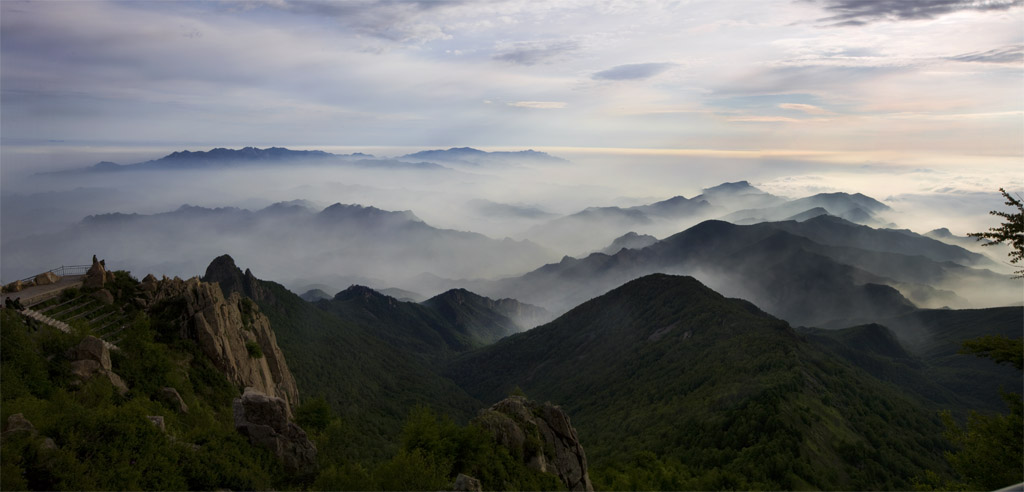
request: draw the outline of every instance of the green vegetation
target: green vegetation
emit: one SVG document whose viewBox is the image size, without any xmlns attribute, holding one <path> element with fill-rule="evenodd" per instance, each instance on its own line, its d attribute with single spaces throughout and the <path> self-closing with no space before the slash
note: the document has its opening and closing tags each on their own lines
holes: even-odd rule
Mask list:
<svg viewBox="0 0 1024 492">
<path fill-rule="evenodd" d="M 258 342 L 254 340 L 250 340 L 245 343 L 245 346 L 249 356 L 252 358 L 262 358 L 263 354 L 262 350 Z"/>
<path fill-rule="evenodd" d="M 1010 243 L 1011 249 L 1009 254 L 1011 264 L 1017 264 L 1024 259 L 1024 203 L 1019 197 L 1015 198 L 1001 187 L 1000 192 L 1006 200 L 1005 204 L 1012 208 L 1017 208 L 1016 212 L 991 211 L 990 214 L 1006 219 L 999 227 L 990 228 L 988 232 L 972 233 L 967 234 L 980 240 L 985 238 L 990 241 L 982 246 L 1006 243 Z M 1014 271 L 1016 278 L 1024 278 L 1024 269 Z"/>
<path fill-rule="evenodd" d="M 610 489 L 890 489 L 910 487 L 914 477 L 928 470 L 950 477 L 950 467 L 945 463 L 941 421 L 922 402 L 800 338 L 786 323 L 771 317 L 744 301 L 725 298 L 690 278 L 654 274 L 629 283 L 580 306 L 550 324 L 508 338 L 456 360 L 447 373 L 474 396 L 492 402 L 517 385 L 536 399 L 559 402 L 571 416 L 588 454 L 595 487 Z"/>
<path fill-rule="evenodd" d="M 145 315 L 137 315 L 127 330 L 118 350 L 112 354 L 113 370 L 125 380 L 131 391 L 122 397 L 104 377 L 95 377 L 80 385 L 74 384 L 66 352 L 80 341 L 83 335 L 71 335 L 34 323 L 7 309 L 0 312 L 2 397 L 1 417 L 5 423 L 10 415 L 20 413 L 35 426 L 36 433 L 18 432 L 4 437 L 0 483 L 3 489 L 68 490 L 167 490 L 228 488 L 236 490 L 266 489 L 289 484 L 281 466 L 269 452 L 252 446 L 234 430 L 230 403 L 238 391 L 204 358 L 190 341 L 178 340 L 170 344 L 155 341 L 161 338 Z M 178 414 L 161 402 L 155 393 L 166 384 L 176 388 L 189 406 L 189 414 Z M 162 432 L 148 418 L 149 414 L 163 416 L 167 432 Z"/>
</svg>

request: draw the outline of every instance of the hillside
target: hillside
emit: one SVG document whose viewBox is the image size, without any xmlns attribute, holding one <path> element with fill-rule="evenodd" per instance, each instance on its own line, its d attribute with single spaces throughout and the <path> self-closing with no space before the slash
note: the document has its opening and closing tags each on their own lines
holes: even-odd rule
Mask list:
<svg viewBox="0 0 1024 492">
<path fill-rule="evenodd" d="M 914 476 L 928 470 L 945 470 L 938 418 L 917 400 L 826 354 L 802 338 L 784 322 L 768 315 L 745 301 L 725 298 L 691 278 L 657 274 L 637 279 L 575 308 L 553 322 L 470 353 L 452 362 L 447 373 L 472 395 L 492 402 L 517 386 L 533 397 L 558 401 L 572 413 L 596 472 L 598 486 L 674 489 L 747 488 L 791 489 L 795 488 L 864 489 L 908 487 Z M 626 466 L 643 459 L 650 465 Z"/>
</svg>

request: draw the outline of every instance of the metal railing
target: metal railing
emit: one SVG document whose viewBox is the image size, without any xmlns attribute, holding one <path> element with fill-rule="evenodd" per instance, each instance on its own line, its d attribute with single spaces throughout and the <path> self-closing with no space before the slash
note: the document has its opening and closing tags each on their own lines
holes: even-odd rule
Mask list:
<svg viewBox="0 0 1024 492">
<path fill-rule="evenodd" d="M 70 276 L 85 275 L 91 266 L 92 265 L 74 265 L 68 266 L 62 265 L 62 266 L 20 280 L 21 282 L 26 283 L 30 281 L 34 281 L 37 276 L 46 273 L 53 273 L 60 277 Z"/>
</svg>

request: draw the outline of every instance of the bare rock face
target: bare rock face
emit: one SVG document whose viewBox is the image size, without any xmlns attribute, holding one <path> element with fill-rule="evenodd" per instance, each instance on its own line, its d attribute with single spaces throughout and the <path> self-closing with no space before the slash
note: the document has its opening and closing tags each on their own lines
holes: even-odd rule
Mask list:
<svg viewBox="0 0 1024 492">
<path fill-rule="evenodd" d="M 299 426 L 290 421 L 287 406 L 284 400 L 264 394 L 248 386 L 240 398 L 233 400 L 234 425 L 237 431 L 248 438 L 251 444 L 269 449 L 281 460 L 289 472 L 298 475 L 308 475 L 315 472 L 317 451 L 314 445 Z"/>
<path fill-rule="evenodd" d="M 160 400 L 170 408 L 179 413 L 188 414 L 189 408 L 175 388 L 171 387 L 163 387 L 157 394 Z"/>
<path fill-rule="evenodd" d="M 48 285 L 56 283 L 61 279 L 57 275 L 51 272 L 46 272 L 36 276 L 34 280 L 36 285 Z"/>
<path fill-rule="evenodd" d="M 102 288 L 107 281 L 107 277 L 105 267 L 105 263 L 101 261 L 94 255 L 92 261 L 92 265 L 87 272 L 83 285 L 86 288 Z"/>
<path fill-rule="evenodd" d="M 459 473 L 453 485 L 453 491 L 462 492 L 482 492 L 482 484 L 478 479 Z"/>
<path fill-rule="evenodd" d="M 24 288 L 23 284 L 20 279 L 7 285 L 4 290 L 12 293 L 19 292 Z"/>
<path fill-rule="evenodd" d="M 20 433 L 24 433 L 33 436 L 37 435 L 37 432 L 32 423 L 26 419 L 22 413 L 18 413 L 9 415 L 5 428 L 1 434 L 5 437 Z"/>
<path fill-rule="evenodd" d="M 298 389 L 268 320 L 253 302 L 234 293 L 226 299 L 217 283 L 200 282 L 198 278 L 186 280 L 165 278 L 155 283 L 156 290 L 150 293 L 144 290 L 151 298 L 148 305 L 153 306 L 163 301 L 182 302 L 179 333 L 180 337 L 196 340 L 202 351 L 229 380 L 240 387 L 252 387 L 269 396 L 280 398 L 285 402 L 286 412 L 290 416 L 291 407 L 298 403 Z M 250 355 L 246 343 L 256 343 L 264 356 L 256 358 Z M 141 285 L 153 285 L 148 276 Z"/>
<path fill-rule="evenodd" d="M 594 491 L 589 477 L 585 453 L 567 415 L 558 407 L 549 403 L 539 404 L 520 396 L 512 396 L 481 412 L 475 421 L 492 433 L 497 442 L 509 449 L 512 455 L 535 470 L 556 475 L 572 491 Z"/>
<path fill-rule="evenodd" d="M 121 377 L 113 372 L 108 347 L 102 340 L 88 335 L 75 347 L 68 351 L 68 355 L 71 360 L 71 371 L 74 376 L 83 381 L 90 379 L 95 376 L 100 375 L 106 377 L 121 395 L 127 394 L 129 389 Z"/>
</svg>

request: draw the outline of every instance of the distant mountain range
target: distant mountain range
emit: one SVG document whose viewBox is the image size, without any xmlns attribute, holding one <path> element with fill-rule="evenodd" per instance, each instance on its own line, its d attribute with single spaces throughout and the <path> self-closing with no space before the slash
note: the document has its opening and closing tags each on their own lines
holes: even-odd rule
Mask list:
<svg viewBox="0 0 1024 492">
<path fill-rule="evenodd" d="M 1014 303 L 1015 291 L 1010 279 L 983 268 L 992 263 L 981 255 L 907 231 L 869 228 L 827 214 L 804 221 L 771 222 L 742 226 L 720 221 L 707 221 L 641 249 L 624 249 L 613 254 L 595 253 L 579 259 L 570 257 L 515 278 L 469 284 L 469 288 L 490 296 L 513 297 L 561 312 L 615 286 L 646 274 L 662 272 L 694 275 L 725 294 L 751 300 L 771 313 L 795 324 L 816 325 L 833 322 L 848 325 L 912 311 L 917 307 L 960 307 Z"/>
<path fill-rule="evenodd" d="M 254 147 L 245 147 L 240 149 L 216 148 L 206 151 L 177 151 L 157 159 L 129 164 L 122 164 L 106 161 L 84 168 L 59 172 L 66 173 L 90 172 L 94 173 L 153 170 L 196 170 L 279 165 L 329 165 L 368 168 L 394 169 L 443 170 L 445 163 L 478 165 L 489 164 L 513 164 L 525 162 L 564 162 L 563 159 L 541 152 L 530 150 L 515 152 L 487 152 L 466 147 L 418 152 L 393 159 L 361 153 L 335 154 L 317 150 L 293 150 L 281 147 L 258 148 Z"/>
<path fill-rule="evenodd" d="M 700 195 L 690 198 L 679 196 L 650 204 L 630 207 L 591 207 L 573 214 L 553 219 L 530 229 L 524 235 L 541 244 L 573 254 L 582 254 L 599 249 L 621 235 L 631 232 L 664 237 L 696 224 L 703 220 L 714 218 L 742 225 L 779 221 L 804 221 L 822 215 L 832 215 L 854 222 L 875 227 L 891 225 L 879 216 L 892 210 L 887 206 L 862 194 L 824 193 L 793 200 L 789 200 L 764 192 L 744 181 L 739 181 L 704 189 Z"/>
<path fill-rule="evenodd" d="M 205 259 L 227 251 L 245 252 L 247 261 L 261 265 L 276 278 L 290 279 L 303 278 L 306 284 L 322 282 L 315 279 L 341 273 L 349 276 L 387 279 L 392 286 L 399 286 L 396 281 L 413 277 L 426 272 L 449 278 L 510 275 L 529 270 L 555 259 L 557 255 L 531 242 L 491 238 L 477 233 L 435 228 L 425 223 L 410 211 L 387 211 L 372 207 L 337 203 L 317 211 L 300 202 L 284 202 L 254 211 L 232 207 L 212 208 L 184 205 L 173 211 L 155 214 L 115 213 L 89 216 L 73 227 L 61 232 L 11 241 L 4 244 L 5 263 L 15 264 L 29 272 L 47 270 L 69 258 L 80 257 L 83 251 L 103 251 L 110 260 L 137 270 L 144 267 L 167 273 L 187 276 L 204 268 Z"/>
<path fill-rule="evenodd" d="M 532 150 L 516 151 L 512 152 L 504 151 L 489 152 L 467 147 L 451 148 L 445 150 L 427 150 L 405 155 L 400 158 L 404 160 L 423 161 L 445 164 L 457 164 L 474 166 L 501 165 L 524 163 L 544 163 L 548 164 L 566 162 L 564 159 L 550 155 L 546 153 Z"/>
</svg>

